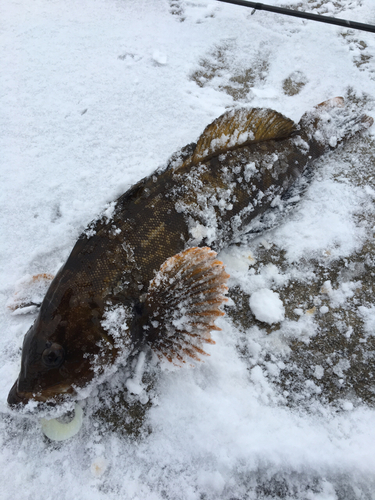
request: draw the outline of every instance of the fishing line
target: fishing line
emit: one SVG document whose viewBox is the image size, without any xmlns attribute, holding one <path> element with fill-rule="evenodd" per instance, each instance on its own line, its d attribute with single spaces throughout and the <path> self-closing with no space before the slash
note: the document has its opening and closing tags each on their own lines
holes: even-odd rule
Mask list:
<svg viewBox="0 0 375 500">
<path fill-rule="evenodd" d="M 218 1 L 252 8 L 254 9 L 252 13 L 253 14 L 255 10 L 263 10 L 285 15 L 331 24 L 353 29 L 375 33 L 375 26 L 367 24 L 341 19 L 325 16 L 288 9 L 244 0 L 216 0 Z"/>
</svg>

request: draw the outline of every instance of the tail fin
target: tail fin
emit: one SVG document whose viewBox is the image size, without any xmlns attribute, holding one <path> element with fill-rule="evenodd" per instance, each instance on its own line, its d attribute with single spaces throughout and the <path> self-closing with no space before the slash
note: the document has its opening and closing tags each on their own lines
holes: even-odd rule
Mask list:
<svg viewBox="0 0 375 500">
<path fill-rule="evenodd" d="M 367 129 L 373 124 L 373 118 L 367 115 L 360 113 L 355 109 L 345 105 L 345 100 L 341 97 L 336 97 L 321 103 L 308 112 L 303 115 L 299 123 L 302 134 L 306 134 L 308 140 L 316 142 L 322 149 L 327 150 L 336 148 L 342 142 L 358 133 Z"/>
</svg>

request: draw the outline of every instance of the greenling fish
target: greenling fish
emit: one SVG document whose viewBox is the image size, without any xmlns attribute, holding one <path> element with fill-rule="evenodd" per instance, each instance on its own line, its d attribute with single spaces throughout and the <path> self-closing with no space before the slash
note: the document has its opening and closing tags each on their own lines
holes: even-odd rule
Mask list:
<svg viewBox="0 0 375 500">
<path fill-rule="evenodd" d="M 216 253 L 246 232 L 255 218 L 261 216 L 294 182 L 313 161 L 345 140 L 372 125 L 374 119 L 346 108 L 342 98 L 334 98 L 319 105 L 303 115 L 298 125 L 278 112 L 268 109 L 244 108 L 228 111 L 207 126 L 197 143 L 188 145 L 172 157 L 167 165 L 139 182 L 109 206 L 98 220 L 90 224 L 79 238 L 66 262 L 53 280 L 42 303 L 36 321 L 24 337 L 20 375 L 8 395 L 8 404 L 21 406 L 31 400 L 39 402 L 59 402 L 72 397 L 95 381 L 120 359 L 124 361 L 147 345 L 160 357 L 178 363 L 204 355 L 204 343 L 214 343 L 209 332 L 220 329 L 214 324 L 217 317 L 224 314 L 219 308 L 225 300 L 227 275 L 221 262 L 216 259 Z"/>
</svg>

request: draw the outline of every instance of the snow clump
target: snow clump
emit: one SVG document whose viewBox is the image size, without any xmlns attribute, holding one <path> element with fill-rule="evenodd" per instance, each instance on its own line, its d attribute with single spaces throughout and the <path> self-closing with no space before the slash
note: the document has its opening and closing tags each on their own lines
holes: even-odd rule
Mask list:
<svg viewBox="0 0 375 500">
<path fill-rule="evenodd" d="M 282 302 L 279 297 L 279 294 L 269 289 L 263 288 L 253 293 L 248 301 L 252 312 L 257 320 L 270 324 L 277 323 L 285 319 L 285 309 Z"/>
</svg>

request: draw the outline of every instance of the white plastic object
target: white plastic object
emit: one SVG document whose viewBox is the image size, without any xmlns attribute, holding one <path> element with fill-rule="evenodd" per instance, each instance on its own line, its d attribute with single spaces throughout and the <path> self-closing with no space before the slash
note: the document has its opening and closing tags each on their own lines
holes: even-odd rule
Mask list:
<svg viewBox="0 0 375 500">
<path fill-rule="evenodd" d="M 74 417 L 70 422 L 65 424 L 60 422 L 56 419 L 49 419 L 41 418 L 41 425 L 43 433 L 50 439 L 54 441 L 61 441 L 66 440 L 72 437 L 77 434 L 82 426 L 83 416 L 83 411 L 81 407 L 77 403 L 75 406 L 75 413 Z"/>
</svg>

